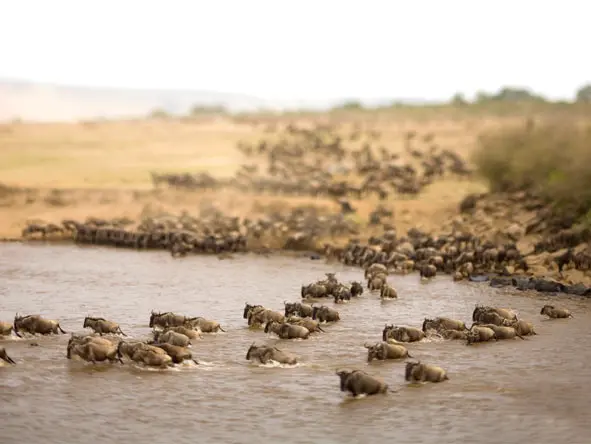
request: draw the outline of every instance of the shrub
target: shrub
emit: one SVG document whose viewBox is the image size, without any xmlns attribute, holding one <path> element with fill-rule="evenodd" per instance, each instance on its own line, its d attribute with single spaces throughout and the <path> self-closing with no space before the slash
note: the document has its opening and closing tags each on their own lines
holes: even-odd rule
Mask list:
<svg viewBox="0 0 591 444">
<path fill-rule="evenodd" d="M 524 126 L 505 128 L 485 133 L 480 136 L 473 160 L 480 174 L 488 181 L 492 191 L 510 191 L 523 190 L 533 192 L 546 199 L 558 209 L 570 213 L 575 212 L 576 217 L 582 217 L 591 210 L 591 127 L 582 127 L 566 121 L 554 121 L 536 124 L 529 120 Z"/>
</svg>

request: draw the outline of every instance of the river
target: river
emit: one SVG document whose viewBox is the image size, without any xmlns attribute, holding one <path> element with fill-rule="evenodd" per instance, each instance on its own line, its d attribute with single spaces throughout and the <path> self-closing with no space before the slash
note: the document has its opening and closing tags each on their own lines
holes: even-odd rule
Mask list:
<svg viewBox="0 0 591 444">
<path fill-rule="evenodd" d="M 513 289 L 492 289 L 485 284 L 455 283 L 445 275 L 423 284 L 416 275 L 390 277 L 400 299 L 384 302 L 366 290 L 360 299 L 338 306 L 342 320 L 304 341 L 276 340 L 260 331 L 250 331 L 241 315 L 246 301 L 283 311 L 283 300 L 299 301 L 300 286 L 324 277 L 325 272 L 335 272 L 340 281 L 362 280 L 362 270 L 303 258 L 244 255 L 222 261 L 210 255 L 173 259 L 164 252 L 141 252 L 89 247 L 7 244 L 0 246 L 0 320 L 11 321 L 15 314 L 40 314 L 59 321 L 67 332 L 81 332 L 85 315 L 102 316 L 120 323 L 122 330 L 134 338 L 147 337 L 150 310 L 171 311 L 218 320 L 228 333 L 209 334 L 192 348 L 201 365 L 185 365 L 169 370 L 145 370 L 130 364 L 89 364 L 65 359 L 68 335 L 37 338 L 38 347 L 29 346 L 31 340 L 9 339 L 0 341 L 17 365 L 0 367 L 0 442 L 92 443 L 193 443 L 197 441 L 224 443 L 282 442 L 287 443 L 471 443 L 562 442 L 589 443 L 591 400 L 587 386 L 591 376 L 591 299 L 518 292 Z M 431 341 L 407 345 L 413 357 L 447 368 L 450 381 L 409 387 L 404 380 L 404 361 L 366 362 L 365 341 L 379 342 L 384 323 L 420 326 L 424 317 L 447 316 L 469 322 L 475 303 L 514 308 L 521 318 L 535 322 L 538 336 L 467 347 L 463 341 Z M 398 393 L 350 400 L 340 391 L 335 369 L 356 367 L 384 379 Z M 275 344 L 298 355 L 302 364 L 291 368 L 258 366 L 244 359 L 251 342 Z M 574 319 L 546 321 L 539 313 L 541 306 L 551 300 L 573 311 Z"/>
</svg>

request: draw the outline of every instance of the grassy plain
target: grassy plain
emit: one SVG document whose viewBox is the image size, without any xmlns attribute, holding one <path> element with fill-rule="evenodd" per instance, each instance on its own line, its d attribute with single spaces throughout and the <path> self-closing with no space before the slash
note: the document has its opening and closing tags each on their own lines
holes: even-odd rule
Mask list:
<svg viewBox="0 0 591 444">
<path fill-rule="evenodd" d="M 235 147 L 240 140 L 255 141 L 268 135 L 265 131 L 270 124 L 277 125 L 337 122 L 346 134 L 355 124 L 366 130 L 377 130 L 382 134 L 375 146 L 383 146 L 389 151 L 402 153 L 407 131 L 416 131 L 419 144 L 425 134 L 432 134 L 434 143 L 470 159 L 479 146 L 478 135 L 524 124 L 525 117 L 518 113 L 459 112 L 453 108 L 442 109 L 344 112 L 339 113 L 278 115 L 266 114 L 231 117 L 208 116 L 189 118 L 42 124 L 30 123 L 0 124 L 0 183 L 10 188 L 0 189 L 0 237 L 16 237 L 28 221 L 39 220 L 54 223 L 66 218 L 84 219 L 89 216 L 102 217 L 137 217 L 142 211 L 163 210 L 177 212 L 184 210 L 194 213 L 205 207 L 214 205 L 229 213 L 243 216 L 261 213 L 271 206 L 283 207 L 308 203 L 338 208 L 332 199 L 263 195 L 231 189 L 203 192 L 153 191 L 149 172 L 207 172 L 216 177 L 230 177 L 246 160 Z M 437 228 L 457 215 L 458 204 L 467 193 L 487 190 L 486 183 L 477 178 L 471 179 L 449 178 L 429 186 L 416 198 L 391 197 L 385 204 L 395 211 L 395 225 L 402 231 L 414 226 L 430 230 Z M 365 221 L 377 204 L 377 198 L 352 202 L 359 210 L 358 217 Z M 11 187 L 29 189 L 25 192 L 14 192 Z"/>
</svg>

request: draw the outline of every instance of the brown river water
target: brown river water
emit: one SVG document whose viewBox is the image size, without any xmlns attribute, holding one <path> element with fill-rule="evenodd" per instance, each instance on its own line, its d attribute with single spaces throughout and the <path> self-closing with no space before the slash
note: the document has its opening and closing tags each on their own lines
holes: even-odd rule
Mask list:
<svg viewBox="0 0 591 444">
<path fill-rule="evenodd" d="M 249 330 L 242 316 L 245 301 L 283 311 L 283 300 L 298 301 L 301 285 L 324 277 L 331 270 L 344 282 L 363 279 L 361 269 L 291 257 L 237 256 L 233 261 L 204 256 L 173 259 L 164 252 L 140 252 L 89 247 L 0 244 L 0 320 L 12 320 L 15 314 L 40 314 L 59 321 L 66 332 L 81 332 L 85 315 L 101 316 L 119 322 L 124 332 L 135 338 L 147 337 L 150 310 L 171 311 L 219 320 L 228 333 L 208 334 L 192 348 L 201 365 L 185 365 L 169 370 L 146 370 L 130 364 L 89 364 L 65 358 L 68 335 L 37 338 L 38 347 L 29 346 L 30 340 L 0 340 L 17 365 L 0 367 L 0 442 L 91 443 L 252 443 L 258 441 L 293 443 L 523 443 L 591 443 L 591 396 L 587 385 L 591 378 L 591 300 L 494 289 L 484 284 L 452 282 L 446 275 L 422 284 L 417 275 L 390 277 L 400 299 L 381 303 L 377 294 L 366 292 L 357 300 L 337 307 L 343 319 L 307 340 L 278 340 L 260 331 Z M 431 341 L 407 345 L 413 357 L 447 368 L 450 380 L 439 384 L 407 385 L 404 380 L 404 361 L 366 362 L 365 341 L 379 342 L 384 323 L 420 326 L 424 317 L 442 315 L 469 321 L 475 303 L 512 308 L 536 325 L 538 336 L 467 347 L 463 341 Z M 398 393 L 353 399 L 340 392 L 335 369 L 355 367 L 382 378 Z M 274 344 L 299 355 L 302 364 L 291 368 L 256 365 L 244 360 L 251 342 Z M 551 300 L 573 311 L 574 319 L 547 321 L 539 315 L 540 307 Z"/>
</svg>

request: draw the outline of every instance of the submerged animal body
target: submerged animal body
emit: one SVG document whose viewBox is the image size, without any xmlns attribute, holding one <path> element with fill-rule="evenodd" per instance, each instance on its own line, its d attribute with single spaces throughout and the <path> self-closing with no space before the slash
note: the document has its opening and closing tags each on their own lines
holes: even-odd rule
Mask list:
<svg viewBox="0 0 591 444">
<path fill-rule="evenodd" d="M 306 304 L 298 302 L 289 303 L 284 301 L 285 311 L 284 315 L 286 318 L 294 315 L 298 316 L 302 318 L 310 317 L 311 319 L 312 315 L 313 309 L 311 305 Z"/>
<path fill-rule="evenodd" d="M 93 363 L 107 361 L 113 362 L 117 361 L 122 362 L 117 352 L 118 346 L 105 339 L 94 337 L 85 337 L 79 338 L 72 336 L 69 341 L 67 347 L 67 358 L 70 359 L 74 356 L 78 356 L 82 359 Z"/>
<path fill-rule="evenodd" d="M 149 327 L 153 328 L 157 326 L 163 328 L 177 326 L 182 326 L 189 322 L 195 318 L 188 317 L 183 315 L 176 314 L 172 312 L 165 312 L 161 313 L 152 311 L 149 322 Z"/>
<path fill-rule="evenodd" d="M 406 357 L 412 358 L 408 351 L 404 346 L 396 344 L 390 344 L 386 342 L 381 342 L 373 345 L 369 344 L 365 344 L 364 347 L 368 349 L 368 354 L 367 361 L 370 362 L 374 359 L 380 360 L 395 359 L 408 358 Z"/>
<path fill-rule="evenodd" d="M 154 342 L 161 343 L 167 343 L 178 346 L 182 347 L 186 347 L 191 344 L 190 338 L 183 334 L 173 331 L 169 331 L 163 332 L 154 331 Z"/>
<path fill-rule="evenodd" d="M 263 346 L 256 346 L 254 342 L 250 347 L 246 355 L 246 360 L 251 360 L 258 359 L 263 364 L 273 361 L 283 364 L 290 365 L 295 365 L 298 361 L 296 356 L 291 353 L 281 350 L 275 347 Z"/>
<path fill-rule="evenodd" d="M 441 382 L 449 379 L 446 371 L 442 368 L 434 365 L 426 364 L 419 362 L 407 362 L 405 370 L 405 380 L 412 383 L 421 382 Z"/>
<path fill-rule="evenodd" d="M 470 345 L 474 343 L 485 342 L 491 341 L 496 339 L 495 331 L 490 328 L 477 325 L 472 325 L 467 335 L 467 345 Z"/>
<path fill-rule="evenodd" d="M 191 351 L 184 347 L 174 345 L 167 343 L 156 343 L 151 345 L 155 347 L 161 348 L 163 350 L 172 358 L 173 363 L 179 364 L 186 360 L 192 360 L 195 364 L 199 364 L 199 362 L 193 358 Z"/>
<path fill-rule="evenodd" d="M 117 354 L 120 359 L 124 355 L 125 355 L 134 362 L 152 367 L 156 367 L 165 368 L 173 365 L 173 359 L 168 355 L 164 349 L 143 343 L 129 343 L 122 341 L 118 345 L 117 350 Z"/>
<path fill-rule="evenodd" d="M 467 330 L 465 323 L 461 321 L 445 317 L 438 317 L 434 319 L 425 318 L 422 327 L 422 331 L 426 333 L 430 329 L 434 330 L 438 332 L 444 330 L 453 330 L 462 331 Z"/>
<path fill-rule="evenodd" d="M 219 322 L 213 320 L 209 320 L 202 317 L 196 317 L 194 318 L 190 318 L 186 323 L 186 325 L 189 325 L 194 328 L 197 328 L 204 333 L 214 333 L 219 331 L 226 332 L 221 326 Z"/>
<path fill-rule="evenodd" d="M 271 321 L 266 324 L 264 329 L 265 333 L 273 332 L 282 339 L 308 339 L 310 332 L 307 328 L 299 325 L 295 325 L 287 323 L 280 323 L 273 321 Z"/>
<path fill-rule="evenodd" d="M 109 321 L 103 318 L 97 317 L 93 317 L 87 316 L 84 321 L 83 328 L 91 328 L 95 332 L 101 335 L 106 334 L 120 334 L 124 336 L 128 336 L 121 330 L 120 325 L 112 321 Z"/>
<path fill-rule="evenodd" d="M 45 335 L 50 334 L 66 333 L 61 327 L 58 321 L 54 320 L 46 319 L 39 315 L 29 315 L 22 317 L 17 314 L 14 319 L 13 328 L 15 333 L 24 332 L 34 335 L 37 334 Z"/>
<path fill-rule="evenodd" d="M 318 307 L 314 307 L 313 310 L 312 319 L 317 320 L 321 322 L 336 322 L 340 320 L 340 315 L 338 311 L 329 307 L 325 306 Z"/>
<path fill-rule="evenodd" d="M 389 325 L 385 325 L 382 336 L 383 341 L 386 342 L 390 339 L 392 339 L 398 342 L 418 342 L 426 337 L 425 333 L 421 330 L 417 328 L 411 327 Z"/>
<path fill-rule="evenodd" d="M 358 370 L 348 371 L 346 370 L 336 371 L 336 375 L 340 377 L 340 390 L 343 392 L 349 392 L 354 396 L 363 395 L 361 394 L 369 395 L 384 394 L 388 392 L 389 388 L 387 384 L 381 380 L 362 371 Z"/>
<path fill-rule="evenodd" d="M 545 315 L 552 319 L 561 319 L 573 317 L 570 311 L 566 309 L 562 308 L 558 308 L 552 305 L 544 305 L 540 312 L 541 315 Z"/>
</svg>

